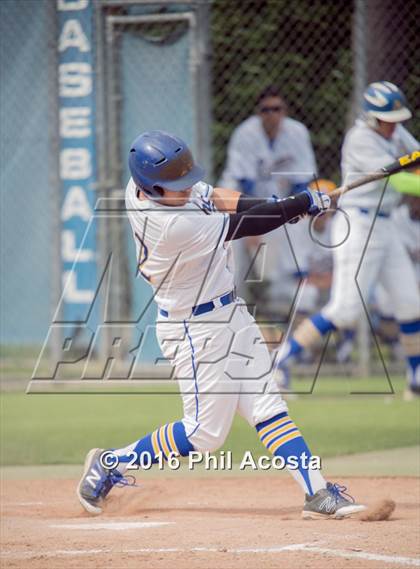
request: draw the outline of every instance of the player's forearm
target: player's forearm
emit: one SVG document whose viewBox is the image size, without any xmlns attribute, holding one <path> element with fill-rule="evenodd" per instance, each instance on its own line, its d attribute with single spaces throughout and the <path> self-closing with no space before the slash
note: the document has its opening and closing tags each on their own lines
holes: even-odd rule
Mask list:
<svg viewBox="0 0 420 569">
<path fill-rule="evenodd" d="M 217 210 L 222 212 L 233 213 L 237 211 L 238 202 L 242 194 L 238 191 L 225 188 L 220 188 L 216 187 L 213 191 L 211 198 Z"/>
<path fill-rule="evenodd" d="M 234 190 L 223 188 L 214 188 L 212 196 L 212 200 L 219 212 L 220 211 L 230 213 L 240 213 L 248 210 L 253 207 L 267 203 L 268 199 L 255 198 L 243 193 Z M 273 201 L 271 197 L 269 201 Z"/>
<path fill-rule="evenodd" d="M 254 198 L 249 196 L 245 194 L 240 194 L 240 196 L 237 205 L 236 213 L 241 213 L 250 209 L 257 206 L 263 205 L 269 202 L 273 202 L 276 200 L 273 198 Z"/>
<path fill-rule="evenodd" d="M 229 227 L 225 241 L 234 240 L 248 236 L 262 235 L 271 231 L 277 228 L 291 220 L 307 212 L 311 205 L 311 201 L 309 197 L 306 193 L 301 193 L 277 202 L 264 202 L 239 213 L 229 215 Z"/>
</svg>

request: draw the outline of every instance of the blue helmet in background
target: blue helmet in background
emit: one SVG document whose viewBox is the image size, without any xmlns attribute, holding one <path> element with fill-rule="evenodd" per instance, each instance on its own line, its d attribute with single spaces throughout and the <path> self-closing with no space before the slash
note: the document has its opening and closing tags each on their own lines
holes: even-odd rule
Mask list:
<svg viewBox="0 0 420 569">
<path fill-rule="evenodd" d="M 129 168 L 133 179 L 136 185 L 149 195 L 156 197 L 161 195 L 161 189 L 177 192 L 188 189 L 204 177 L 204 169 L 194 163 L 193 156 L 186 143 L 182 139 L 163 131 L 156 130 L 143 133 L 135 139 L 131 146 L 129 154 Z"/>
<path fill-rule="evenodd" d="M 371 83 L 366 89 L 363 96 L 363 109 L 369 119 L 370 116 L 386 122 L 397 123 L 409 119 L 412 115 L 407 105 L 406 98 L 400 89 L 395 85 L 387 81 Z"/>
</svg>

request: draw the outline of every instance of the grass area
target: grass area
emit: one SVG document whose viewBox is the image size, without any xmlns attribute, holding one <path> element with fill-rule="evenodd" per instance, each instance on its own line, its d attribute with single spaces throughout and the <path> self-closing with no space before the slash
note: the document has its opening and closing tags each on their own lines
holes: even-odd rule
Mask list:
<svg viewBox="0 0 420 569">
<path fill-rule="evenodd" d="M 93 446 L 106 447 L 125 446 L 163 423 L 179 419 L 182 414 L 181 398 L 164 387 L 164 393 L 155 394 L 107 395 L 27 395 L 20 393 L 4 393 L 1 397 L 1 461 L 3 465 L 71 464 L 81 463 L 87 450 Z M 313 453 L 329 456 L 394 448 L 419 444 L 420 408 L 417 401 L 406 403 L 400 397 L 405 382 L 401 379 L 393 381 L 396 395 L 351 395 L 350 391 L 388 391 L 388 383 L 383 379 L 368 380 L 320 379 L 312 395 L 304 395 L 289 403 L 290 413 L 305 436 Z M 237 417 L 224 447 L 233 451 L 233 457 L 240 460 L 246 449 L 257 454 L 267 454 L 253 431 L 243 419 Z M 308 390 L 309 382 L 296 383 L 296 389 Z"/>
</svg>

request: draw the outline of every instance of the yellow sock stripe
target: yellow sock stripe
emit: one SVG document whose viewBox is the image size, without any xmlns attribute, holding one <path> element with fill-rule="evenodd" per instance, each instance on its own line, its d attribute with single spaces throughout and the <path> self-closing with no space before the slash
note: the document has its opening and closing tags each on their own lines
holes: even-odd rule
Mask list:
<svg viewBox="0 0 420 569">
<path fill-rule="evenodd" d="M 165 460 L 167 459 L 167 457 L 164 451 L 164 448 L 162 444 L 160 433 L 161 429 L 158 429 L 157 432 L 157 438 L 158 442 L 159 450 Z"/>
<path fill-rule="evenodd" d="M 159 440 L 164 453 L 166 459 L 168 458 L 171 451 L 170 450 L 166 442 L 165 433 L 165 426 L 160 428 L 159 433 Z"/>
<path fill-rule="evenodd" d="M 286 432 L 292 429 L 297 428 L 293 421 L 290 424 L 286 425 L 279 429 L 277 429 L 272 433 L 269 435 L 262 441 L 264 445 L 268 448 L 271 441 L 281 434 Z"/>
<path fill-rule="evenodd" d="M 157 435 L 158 435 L 158 431 L 157 430 L 152 433 L 151 440 L 153 448 L 156 457 L 160 452 L 160 448 L 159 447 Z"/>
<path fill-rule="evenodd" d="M 180 453 L 175 442 L 173 430 L 174 426 L 174 423 L 170 423 L 167 427 L 167 435 L 172 452 L 176 453 L 176 455 L 179 455 Z"/>
<path fill-rule="evenodd" d="M 285 422 L 290 421 L 290 417 L 286 416 L 265 427 L 258 432 L 260 438 L 261 438 L 268 432 L 275 428 L 284 424 Z"/>
<path fill-rule="evenodd" d="M 272 444 L 271 448 L 268 449 L 273 455 L 277 449 L 284 444 L 289 441 L 293 439 L 301 436 L 301 434 L 298 430 L 294 432 L 287 435 L 286 435 L 274 443 Z"/>
</svg>

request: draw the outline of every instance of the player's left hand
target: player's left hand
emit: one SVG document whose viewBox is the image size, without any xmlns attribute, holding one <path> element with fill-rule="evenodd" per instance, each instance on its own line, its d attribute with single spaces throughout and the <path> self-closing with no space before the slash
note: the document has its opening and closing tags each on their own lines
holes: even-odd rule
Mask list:
<svg viewBox="0 0 420 569">
<path fill-rule="evenodd" d="M 307 213 L 312 216 L 315 216 L 323 212 L 327 211 L 330 207 L 331 203 L 331 199 L 328 194 L 318 191 L 307 188 L 303 191 L 310 199 L 311 203 L 308 209 Z"/>
</svg>

